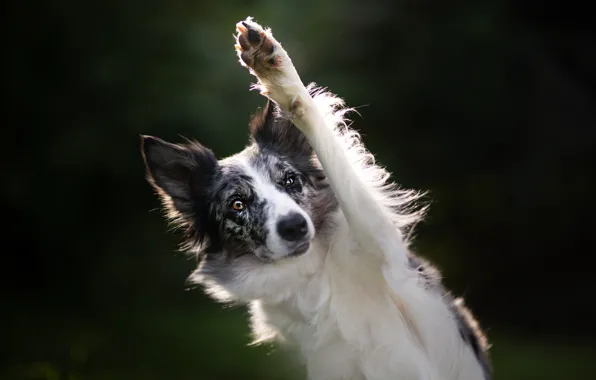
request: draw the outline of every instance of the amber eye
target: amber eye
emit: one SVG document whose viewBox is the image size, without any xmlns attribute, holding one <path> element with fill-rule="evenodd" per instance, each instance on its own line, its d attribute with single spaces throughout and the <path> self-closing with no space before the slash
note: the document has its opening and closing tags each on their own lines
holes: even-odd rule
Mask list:
<svg viewBox="0 0 596 380">
<path fill-rule="evenodd" d="M 233 201 L 231 207 L 236 211 L 240 211 L 244 210 L 245 206 L 245 203 L 242 201 L 238 199 L 237 199 Z"/>
<path fill-rule="evenodd" d="M 285 186 L 290 186 L 294 185 L 296 181 L 295 176 L 291 175 L 288 175 L 285 180 Z"/>
</svg>

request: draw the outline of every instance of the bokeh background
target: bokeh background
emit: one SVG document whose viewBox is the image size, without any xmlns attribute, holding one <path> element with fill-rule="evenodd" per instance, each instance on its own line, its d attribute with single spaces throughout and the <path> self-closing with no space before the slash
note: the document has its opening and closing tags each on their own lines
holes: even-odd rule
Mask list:
<svg viewBox="0 0 596 380">
<path fill-rule="evenodd" d="M 446 284 L 465 298 L 489 334 L 496 380 L 588 378 L 596 372 L 596 313 L 591 256 L 595 254 L 596 126 L 596 55 L 593 13 L 580 1 L 305 0 L 221 1 L 8 1 L 3 20 L 3 84 L 5 88 L 1 185 L 3 212 L 1 270 L 0 379 L 58 380 L 133 379 L 302 379 L 302 372 L 273 347 L 250 348 L 245 309 L 220 307 L 184 282 L 196 262 L 177 251 L 178 235 L 167 228 L 152 190 L 146 182 L 139 149 L 139 134 L 152 134 L 179 143 L 181 136 L 196 137 L 222 157 L 240 150 L 246 141 L 249 116 L 265 101 L 248 87 L 253 79 L 236 61 L 232 38 L 235 23 L 249 15 L 272 28 L 288 50 L 305 81 L 315 81 L 339 94 L 359 110 L 352 125 L 363 133 L 366 144 L 404 187 L 429 190 L 432 208 L 427 220 L 418 226 L 415 248 L 443 269 Z"/>
</svg>

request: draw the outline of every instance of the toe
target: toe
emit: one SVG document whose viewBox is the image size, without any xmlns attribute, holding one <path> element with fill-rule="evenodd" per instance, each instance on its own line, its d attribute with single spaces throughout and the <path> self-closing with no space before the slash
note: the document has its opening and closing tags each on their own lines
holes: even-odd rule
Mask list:
<svg viewBox="0 0 596 380">
<path fill-rule="evenodd" d="M 245 22 L 240 22 L 236 24 L 236 28 L 239 33 L 246 33 L 248 29 Z"/>
<path fill-rule="evenodd" d="M 238 42 L 242 49 L 245 50 L 245 51 L 250 49 L 251 47 L 251 46 L 248 39 L 246 35 L 241 33 L 238 37 Z"/>
<path fill-rule="evenodd" d="M 261 41 L 261 37 L 259 32 L 254 29 L 250 28 L 249 27 L 247 35 L 248 39 L 248 40 L 252 46 L 258 46 Z"/>
</svg>

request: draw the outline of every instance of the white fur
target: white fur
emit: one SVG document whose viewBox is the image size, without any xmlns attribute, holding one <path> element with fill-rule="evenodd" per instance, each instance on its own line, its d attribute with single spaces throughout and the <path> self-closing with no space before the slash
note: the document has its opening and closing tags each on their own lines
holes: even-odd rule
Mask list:
<svg viewBox="0 0 596 380">
<path fill-rule="evenodd" d="M 289 342 L 297 346 L 307 367 L 309 379 L 324 380 L 483 380 L 483 372 L 472 351 L 461 339 L 456 323 L 441 294 L 424 288 L 417 275 L 407 265 L 407 244 L 402 230 L 420 219 L 421 214 L 406 209 L 418 194 L 397 189 L 389 180 L 389 174 L 375 163 L 371 154 L 366 151 L 357 133 L 347 127 L 344 117 L 346 111 L 342 101 L 329 93 L 304 86 L 285 51 L 277 44 L 275 53 L 282 61 L 282 70 L 255 74 L 259 80 L 259 88 L 291 116 L 293 122 L 307 137 L 320 160 L 340 205 L 340 210 L 334 214 L 332 232 L 324 236 L 317 235 L 313 240 L 311 248 L 305 255 L 253 268 L 250 274 L 225 287 L 211 282 L 208 291 L 218 299 L 249 301 L 255 342 L 274 340 Z M 274 39 L 267 29 L 268 38 Z M 261 29 L 249 19 L 249 23 Z"/>
</svg>

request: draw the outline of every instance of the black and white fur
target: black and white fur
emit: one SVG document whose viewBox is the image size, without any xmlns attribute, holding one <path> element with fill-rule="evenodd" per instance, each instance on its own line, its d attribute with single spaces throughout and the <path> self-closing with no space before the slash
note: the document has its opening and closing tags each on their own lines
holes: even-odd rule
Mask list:
<svg viewBox="0 0 596 380">
<path fill-rule="evenodd" d="M 491 378 L 488 362 L 486 341 L 469 312 L 443 288 L 437 271 L 409 251 L 404 231 L 423 216 L 411 206 L 418 197 L 417 193 L 399 190 L 389 179 L 389 174 L 376 164 L 361 142 L 358 134 L 347 126 L 344 116 L 347 110 L 340 99 L 313 86 L 304 86 L 289 57 L 270 32 L 249 19 L 237 24 L 237 48 L 240 61 L 259 81 L 257 88 L 272 101 L 251 122 L 249 146 L 237 154 L 219 161 L 208 148 L 196 142 L 176 145 L 144 135 L 142 148 L 150 183 L 154 186 L 163 202 L 170 218 L 187 232 L 186 249 L 199 253 L 200 265 L 190 279 L 204 286 L 209 294 L 219 301 L 249 303 L 255 342 L 277 341 L 291 343 L 297 347 L 306 366 L 309 379 L 324 380 L 486 380 Z"/>
</svg>

